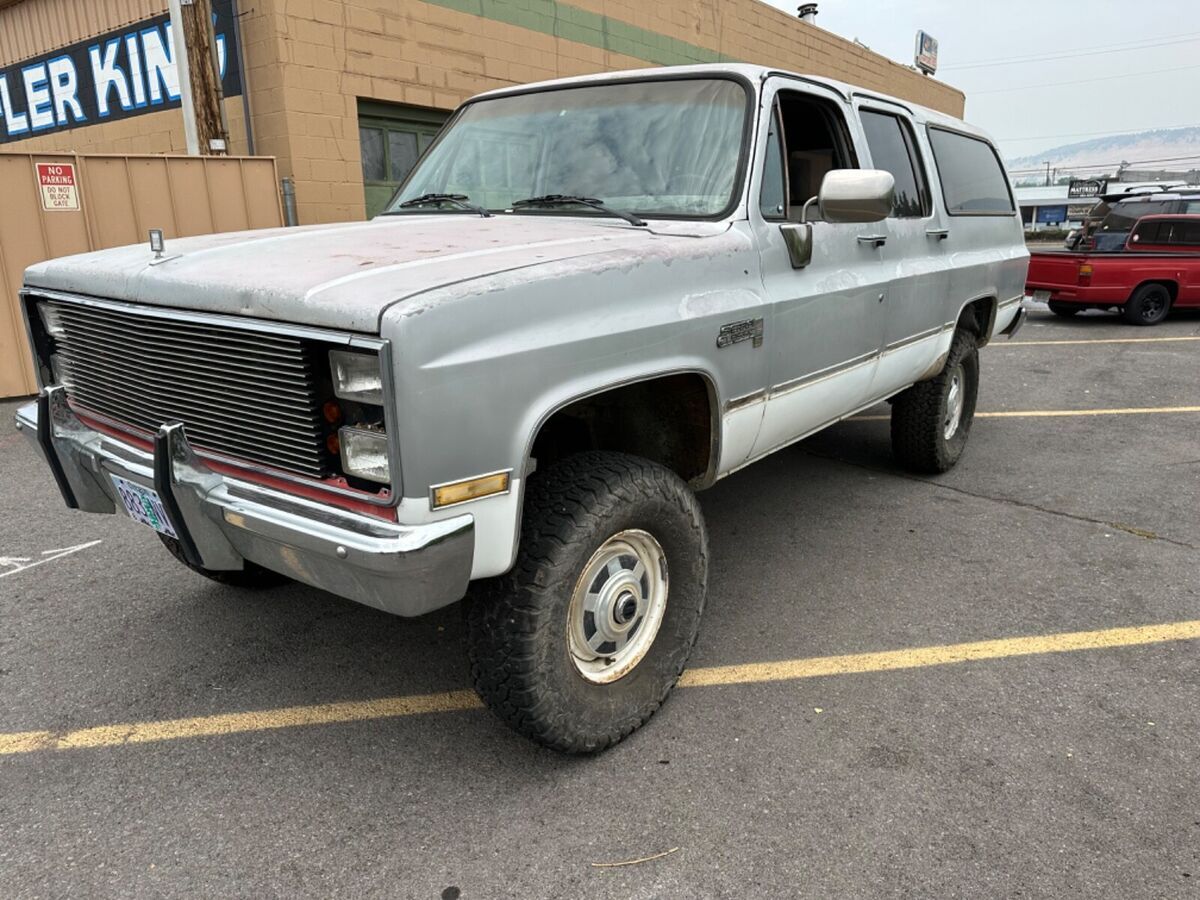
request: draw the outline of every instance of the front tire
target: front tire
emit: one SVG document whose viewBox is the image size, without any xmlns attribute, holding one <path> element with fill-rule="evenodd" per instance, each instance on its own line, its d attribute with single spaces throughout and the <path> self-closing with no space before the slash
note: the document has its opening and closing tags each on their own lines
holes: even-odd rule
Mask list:
<svg viewBox="0 0 1200 900">
<path fill-rule="evenodd" d="M 525 498 L 521 543 L 512 571 L 477 587 L 465 603 L 469 660 L 474 687 L 488 707 L 515 730 L 547 748 L 573 753 L 595 752 L 613 745 L 644 723 L 659 708 L 681 673 L 695 641 L 705 601 L 707 573 L 707 535 L 696 497 L 676 474 L 655 462 L 619 453 L 591 452 L 570 457 L 530 480 Z"/>
<path fill-rule="evenodd" d="M 1136 290 L 1122 309 L 1123 318 L 1131 324 L 1145 326 L 1157 325 L 1165 319 L 1171 307 L 1171 296 L 1169 291 L 1163 284 L 1146 284 Z"/>
<path fill-rule="evenodd" d="M 922 474 L 944 473 L 955 465 L 964 451 L 975 411 L 979 378 L 978 350 L 975 335 L 960 329 L 954 336 L 945 366 L 940 374 L 932 379 L 912 386 L 897 396 L 891 411 L 891 441 L 894 455 L 904 467 Z"/>
</svg>

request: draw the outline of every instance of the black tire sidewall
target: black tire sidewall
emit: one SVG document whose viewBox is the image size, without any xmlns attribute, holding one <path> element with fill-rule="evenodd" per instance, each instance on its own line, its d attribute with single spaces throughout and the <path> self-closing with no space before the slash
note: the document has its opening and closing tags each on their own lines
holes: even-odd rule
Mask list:
<svg viewBox="0 0 1200 900">
<path fill-rule="evenodd" d="M 1170 312 L 1171 302 L 1170 292 L 1163 284 L 1147 284 L 1136 290 L 1124 308 L 1123 313 L 1125 319 L 1132 324 L 1146 326 L 1150 326 L 1158 324 L 1164 320 Z M 1161 311 L 1157 316 L 1147 319 L 1144 314 L 1144 307 L 1147 298 L 1156 294 L 1162 294 L 1162 304 Z"/>
<path fill-rule="evenodd" d="M 556 695 L 555 703 L 577 710 L 578 724 L 583 734 L 635 727 L 660 705 L 682 670 L 693 643 L 703 611 L 705 574 L 702 554 L 674 504 L 657 497 L 646 497 L 619 509 L 605 511 L 575 544 L 567 547 L 559 561 L 564 575 L 554 587 L 559 600 L 552 614 L 542 664 L 546 691 Z M 570 602 L 577 583 L 595 552 L 611 537 L 632 528 L 651 534 L 663 549 L 668 571 L 668 592 L 664 616 L 653 642 L 640 662 L 622 678 L 607 684 L 596 684 L 585 679 L 576 668 L 569 650 L 568 625 Z"/>
<path fill-rule="evenodd" d="M 707 537 L 700 508 L 684 481 L 663 466 L 628 454 L 592 451 L 563 459 L 531 479 L 526 490 L 520 547 L 512 570 L 469 591 L 464 607 L 473 684 L 484 702 L 514 729 L 545 746 L 571 753 L 597 752 L 617 742 L 653 715 L 678 679 L 697 636 L 707 588 Z M 624 676 L 608 684 L 591 683 L 578 671 L 571 656 L 568 626 L 573 591 L 598 549 L 614 535 L 636 529 L 651 535 L 662 548 L 668 571 L 668 593 L 662 622 L 644 657 Z"/>
<path fill-rule="evenodd" d="M 962 388 L 964 393 L 962 414 L 956 431 L 948 440 L 943 434 L 938 435 L 942 444 L 942 453 L 951 466 L 961 457 L 965 449 L 976 408 L 979 380 L 979 358 L 977 344 L 971 335 L 961 335 L 956 337 L 947 365 L 947 369 L 939 410 L 942 423 L 947 415 L 952 371 L 961 365 L 965 382 Z"/>
</svg>

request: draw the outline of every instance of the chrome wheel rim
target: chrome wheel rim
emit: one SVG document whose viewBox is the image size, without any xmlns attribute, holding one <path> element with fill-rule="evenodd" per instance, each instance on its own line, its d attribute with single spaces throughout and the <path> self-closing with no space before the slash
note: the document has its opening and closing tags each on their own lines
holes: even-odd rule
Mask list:
<svg viewBox="0 0 1200 900">
<path fill-rule="evenodd" d="M 576 670 L 585 680 L 597 684 L 612 683 L 632 671 L 644 657 L 653 643 L 665 614 L 668 591 L 668 579 L 666 557 L 658 541 L 646 531 L 633 529 L 620 532 L 605 541 L 588 562 L 573 591 L 568 617 L 568 633 L 570 654 Z"/>
<path fill-rule="evenodd" d="M 964 405 L 965 394 L 964 387 L 964 375 L 962 367 L 958 366 L 952 371 L 946 405 L 946 414 L 944 422 L 944 438 L 949 441 L 958 430 L 961 422 Z"/>
</svg>

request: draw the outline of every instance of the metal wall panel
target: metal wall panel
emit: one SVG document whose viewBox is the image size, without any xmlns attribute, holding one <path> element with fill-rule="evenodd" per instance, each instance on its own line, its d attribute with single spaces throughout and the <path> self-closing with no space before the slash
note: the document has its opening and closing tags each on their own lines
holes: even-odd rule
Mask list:
<svg viewBox="0 0 1200 900">
<path fill-rule="evenodd" d="M 27 0 L 0 9 L 0 65 L 7 65 L 45 53 L 49 49 L 64 46 L 167 12 L 167 0 Z"/>
<path fill-rule="evenodd" d="M 65 153 L 0 153 L 0 356 L 0 397 L 23 396 L 36 391 L 36 379 L 28 353 L 17 295 L 26 266 L 56 257 L 146 241 L 149 228 L 161 228 L 166 238 L 284 225 L 275 159 L 264 157 L 87 156 Z M 37 163 L 74 164 L 79 210 L 44 210 L 36 170 Z"/>
</svg>

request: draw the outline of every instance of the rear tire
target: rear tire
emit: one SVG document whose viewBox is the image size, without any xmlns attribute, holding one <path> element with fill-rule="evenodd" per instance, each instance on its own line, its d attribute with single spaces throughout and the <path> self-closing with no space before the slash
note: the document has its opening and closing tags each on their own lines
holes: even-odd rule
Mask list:
<svg viewBox="0 0 1200 900">
<path fill-rule="evenodd" d="M 197 566 L 188 561 L 178 540 L 159 533 L 159 538 L 167 549 L 179 562 L 192 571 L 214 582 L 233 587 L 255 590 L 277 587 L 290 581 L 287 577 L 247 561 L 243 570 L 216 571 Z"/>
<path fill-rule="evenodd" d="M 1148 326 L 1159 324 L 1167 317 L 1171 304 L 1171 296 L 1169 291 L 1163 284 L 1147 284 L 1137 288 L 1121 311 L 1124 318 L 1129 324 Z"/>
<path fill-rule="evenodd" d="M 471 675 L 476 690 L 489 708 L 516 731 L 546 747 L 569 753 L 597 752 L 616 743 L 647 721 L 663 702 L 680 675 L 696 638 L 705 600 L 707 572 L 707 536 L 699 505 L 685 483 L 665 466 L 620 453 L 590 452 L 567 458 L 530 480 L 524 503 L 521 542 L 515 566 L 509 573 L 481 584 L 469 594 L 464 607 Z"/>
<path fill-rule="evenodd" d="M 945 366 L 940 374 L 931 380 L 916 384 L 897 396 L 891 411 L 891 438 L 894 456 L 904 467 L 922 474 L 940 474 L 954 466 L 964 451 L 975 411 L 979 377 L 978 349 L 975 335 L 960 329 L 954 336 Z"/>
<path fill-rule="evenodd" d="M 1049 301 L 1048 304 L 1050 311 L 1057 316 L 1068 318 L 1072 317 L 1083 311 L 1083 307 L 1077 305 L 1053 301 Z"/>
</svg>

